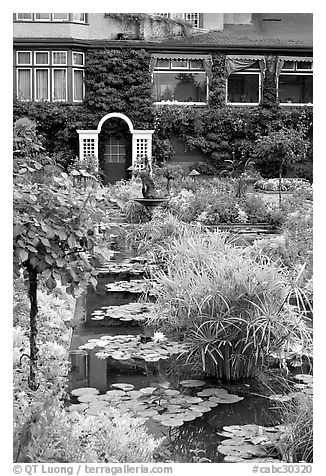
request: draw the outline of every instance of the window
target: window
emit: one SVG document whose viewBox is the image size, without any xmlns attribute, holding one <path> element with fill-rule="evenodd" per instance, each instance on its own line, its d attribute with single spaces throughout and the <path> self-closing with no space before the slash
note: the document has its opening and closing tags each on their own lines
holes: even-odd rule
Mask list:
<svg viewBox="0 0 326 476">
<path fill-rule="evenodd" d="M 187 58 L 159 58 L 153 72 L 154 94 L 154 99 L 156 103 L 167 103 L 171 102 L 183 104 L 193 103 L 198 104 L 203 104 L 207 103 L 208 85 L 207 75 L 204 68 L 204 64 L 202 59 L 197 59 L 193 63 L 193 59 Z"/>
<path fill-rule="evenodd" d="M 260 73 L 238 72 L 240 73 L 234 73 L 229 76 L 227 84 L 227 103 L 238 104 L 259 104 L 260 100 Z"/>
<path fill-rule="evenodd" d="M 84 86 L 84 75 L 85 53 L 81 51 L 41 51 L 37 50 L 33 51 L 21 51 L 16 51 L 14 71 L 15 76 L 14 83 L 15 94 L 18 99 L 25 101 L 60 101 L 81 102 L 84 98 L 85 89 Z"/>
<path fill-rule="evenodd" d="M 53 21 L 68 21 L 69 17 L 68 18 L 68 13 L 54 13 L 52 15 L 53 17 Z"/>
<path fill-rule="evenodd" d="M 84 66 L 84 53 L 77 52 L 73 52 L 73 57 L 72 64 L 75 66 Z"/>
<path fill-rule="evenodd" d="M 175 19 L 180 19 L 192 24 L 193 28 L 199 28 L 200 24 L 199 25 L 199 20 L 200 14 L 198 13 L 154 13 L 152 15 L 154 16 L 158 16 Z"/>
<path fill-rule="evenodd" d="M 35 52 L 35 60 L 34 58 L 35 65 L 49 65 L 49 52 Z"/>
<path fill-rule="evenodd" d="M 104 161 L 107 163 L 126 163 L 126 142 L 124 138 L 118 138 L 110 136 L 109 141 L 105 144 Z"/>
<path fill-rule="evenodd" d="M 17 57 L 16 62 L 17 60 L 17 65 L 31 65 L 32 61 L 32 55 L 30 51 L 17 51 Z"/>
<path fill-rule="evenodd" d="M 306 61 L 305 59 L 289 60 L 283 57 L 282 61 L 280 73 L 278 77 L 278 98 L 281 105 L 296 105 L 313 104 L 313 80 L 312 69 L 313 65 L 312 61 Z"/>
<path fill-rule="evenodd" d="M 38 21 L 49 21 L 51 20 L 51 16 L 50 13 L 35 13 L 35 20 Z"/>
<path fill-rule="evenodd" d="M 53 101 L 67 101 L 67 70 L 65 69 L 58 69 L 56 68 L 52 70 L 53 77 L 52 84 L 52 97 Z"/>
<path fill-rule="evenodd" d="M 17 13 L 16 15 L 16 19 L 22 21 L 32 21 L 33 18 L 32 13 Z"/>
<path fill-rule="evenodd" d="M 32 89 L 31 76 L 32 70 L 30 69 L 25 69 L 19 68 L 17 71 L 17 96 L 20 100 L 24 101 L 28 101 L 31 100 L 32 96 Z"/>
<path fill-rule="evenodd" d="M 35 69 L 35 101 L 48 101 L 49 99 L 49 70 L 47 69 Z"/>
<path fill-rule="evenodd" d="M 256 105 L 260 103 L 261 97 L 261 75 L 266 65 L 264 57 L 255 55 L 254 56 L 238 55 L 228 55 L 226 58 L 226 70 L 228 77 L 226 84 L 226 103 L 232 105 Z"/>
<path fill-rule="evenodd" d="M 198 28 L 199 26 L 199 13 L 186 13 L 185 12 L 184 17 L 185 20 L 193 25 L 193 27 Z"/>
<path fill-rule="evenodd" d="M 65 51 L 53 51 L 52 54 L 52 64 L 55 65 L 66 65 L 67 63 L 67 52 Z"/>
<path fill-rule="evenodd" d="M 83 75 L 84 75 L 83 70 L 74 69 L 73 72 L 73 101 L 82 101 L 84 96 Z"/>
<path fill-rule="evenodd" d="M 27 21 L 46 22 L 50 21 L 55 22 L 62 21 L 67 22 L 67 21 L 79 23 L 86 23 L 86 13 L 16 13 L 14 17 L 15 21 Z"/>
<path fill-rule="evenodd" d="M 85 13 L 72 13 L 72 21 L 74 22 L 78 22 L 85 23 Z"/>
</svg>

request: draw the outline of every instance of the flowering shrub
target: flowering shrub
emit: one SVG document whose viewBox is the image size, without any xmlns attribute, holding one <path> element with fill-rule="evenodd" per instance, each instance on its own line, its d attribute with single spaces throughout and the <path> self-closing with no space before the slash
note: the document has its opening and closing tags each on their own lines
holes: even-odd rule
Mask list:
<svg viewBox="0 0 326 476">
<path fill-rule="evenodd" d="M 54 400 L 48 400 L 41 406 L 39 405 L 28 422 L 30 432 L 26 432 L 26 426 L 20 428 L 20 432 L 16 441 L 16 461 L 21 462 L 75 463 L 79 462 L 100 463 L 137 463 L 144 462 L 148 463 L 153 461 L 153 452 L 162 441 L 149 436 L 140 418 L 135 418 L 126 413 L 122 413 L 112 407 L 110 416 L 102 414 L 98 416 L 82 415 L 77 412 L 64 409 L 62 404 Z"/>
<path fill-rule="evenodd" d="M 281 183 L 281 191 L 295 191 L 298 189 L 306 190 L 311 188 L 310 183 L 303 179 L 282 178 Z M 254 183 L 254 187 L 255 189 L 267 191 L 279 191 L 279 180 L 280 179 L 276 178 L 265 180 L 261 179 Z"/>
<path fill-rule="evenodd" d="M 278 237 L 268 238 L 256 241 L 255 246 L 259 248 L 262 252 L 268 254 L 274 261 L 277 260 L 288 269 L 291 274 L 297 274 L 301 268 L 300 277 L 301 285 L 306 286 L 307 292 L 311 293 L 309 283 L 312 278 L 313 268 L 313 216 L 312 207 L 308 204 L 304 206 L 301 202 L 292 199 L 286 207 L 291 207 L 295 210 L 285 210 L 283 228 L 283 235 Z M 301 204 L 299 212 L 298 208 L 298 203 Z"/>
<path fill-rule="evenodd" d="M 28 339 L 29 329 L 29 308 L 25 288 L 21 279 L 14 281 L 14 297 L 15 301 L 14 314 L 13 347 L 14 407 L 14 423 L 15 429 L 23 424 L 32 414 L 34 405 L 53 395 L 65 398 L 66 378 L 69 369 L 68 350 L 71 337 L 71 330 L 65 323 L 71 321 L 73 314 L 74 299 L 63 291 L 61 295 L 48 294 L 44 291 L 39 292 L 39 356 L 38 363 L 39 385 L 37 391 L 31 392 L 28 387 L 28 367 L 29 343 Z"/>
</svg>

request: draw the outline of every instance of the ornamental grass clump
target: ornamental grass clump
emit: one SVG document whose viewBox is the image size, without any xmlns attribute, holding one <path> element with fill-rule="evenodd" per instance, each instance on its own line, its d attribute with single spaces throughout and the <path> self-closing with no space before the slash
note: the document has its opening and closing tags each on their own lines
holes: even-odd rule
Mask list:
<svg viewBox="0 0 326 476">
<path fill-rule="evenodd" d="M 229 380 L 236 380 L 254 376 L 260 371 L 270 353 L 290 342 L 306 345 L 310 342 L 310 333 L 303 315 L 295 305 L 289 304 L 294 294 L 284 271 L 267 257 L 255 252 L 252 248 L 237 248 L 227 241 L 226 236 L 220 233 L 190 233 L 186 229 L 182 236 L 176 238 L 167 244 L 163 256 L 166 263 L 165 269 L 157 272 L 155 277 L 163 287 L 158 300 L 162 308 L 168 308 L 169 313 L 164 313 L 152 320 L 152 324 L 159 326 L 163 332 L 174 334 L 188 344 L 187 361 L 193 363 L 197 369 L 199 363 L 206 374 Z"/>
</svg>

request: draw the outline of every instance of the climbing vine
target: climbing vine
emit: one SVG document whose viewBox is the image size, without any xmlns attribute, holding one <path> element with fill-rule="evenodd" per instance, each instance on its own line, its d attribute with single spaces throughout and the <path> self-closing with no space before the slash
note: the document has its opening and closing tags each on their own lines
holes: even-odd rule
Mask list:
<svg viewBox="0 0 326 476">
<path fill-rule="evenodd" d="M 166 161 L 174 153 L 171 138 L 185 141 L 188 147 L 197 149 L 207 155 L 208 162 L 213 164 L 217 170 L 223 170 L 226 160 L 243 161 L 250 158 L 255 140 L 265 134 L 285 128 L 296 129 L 303 124 L 308 133 L 308 137 L 312 138 L 312 109 L 308 107 L 280 108 L 276 100 L 276 55 L 266 56 L 266 71 L 264 76 L 262 101 L 259 106 L 227 106 L 225 99 L 225 53 L 215 53 L 212 57 L 212 72 L 209 82 L 209 95 L 207 107 L 169 105 L 157 106 L 153 104 L 150 68 L 150 53 L 142 49 L 133 49 L 129 47 L 121 47 L 115 50 L 102 48 L 91 49 L 87 52 L 85 71 L 85 81 L 86 97 L 82 105 L 46 103 L 28 103 L 15 100 L 14 107 L 14 119 L 25 116 L 36 121 L 38 133 L 43 134 L 47 150 L 55 156 L 56 161 L 65 167 L 69 165 L 78 153 L 78 140 L 77 129 L 94 129 L 105 114 L 118 111 L 128 116 L 136 129 L 155 129 L 153 140 L 153 154 L 157 162 Z M 119 137 L 126 128 L 118 121 L 107 121 L 99 139 L 106 139 L 111 135 Z M 104 151 L 100 140 L 100 161 Z"/>
</svg>

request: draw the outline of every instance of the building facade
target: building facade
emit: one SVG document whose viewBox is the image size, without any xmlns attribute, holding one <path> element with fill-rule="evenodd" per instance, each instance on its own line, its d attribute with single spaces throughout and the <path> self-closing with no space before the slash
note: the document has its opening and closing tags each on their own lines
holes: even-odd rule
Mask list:
<svg viewBox="0 0 326 476">
<path fill-rule="evenodd" d="M 95 51 L 145 51 L 149 58 L 148 68 L 151 84 L 149 96 L 154 109 L 172 106 L 201 109 L 213 106 L 216 83 L 216 58 L 220 59 L 224 71 L 219 76 L 219 86 L 223 99 L 216 107 L 253 108 L 258 107 L 266 101 L 267 80 L 273 76 L 273 95 L 268 89 L 269 99 L 282 108 L 311 107 L 313 102 L 313 67 L 312 14 L 276 13 L 261 14 L 231 13 L 163 13 L 141 14 L 91 13 L 15 13 L 13 18 L 14 24 L 13 85 L 15 97 L 21 102 L 42 103 L 47 102 L 80 106 L 88 98 L 87 82 L 90 53 Z M 111 136 L 105 146 L 107 160 L 119 161 L 126 152 L 126 139 Z M 180 162 L 192 161 L 193 152 L 182 150 L 179 138 L 174 138 L 180 157 Z M 115 74 L 106 70 L 106 74 Z"/>
</svg>

